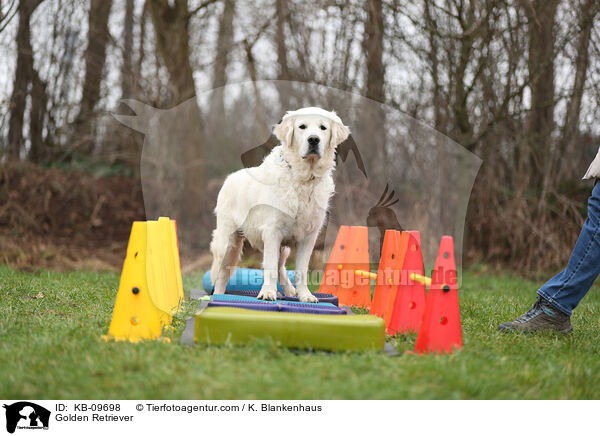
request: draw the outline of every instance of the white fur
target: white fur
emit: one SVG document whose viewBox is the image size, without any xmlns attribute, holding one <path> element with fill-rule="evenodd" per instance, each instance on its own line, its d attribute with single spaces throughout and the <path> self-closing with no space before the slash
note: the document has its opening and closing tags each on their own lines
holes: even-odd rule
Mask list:
<svg viewBox="0 0 600 436">
<path fill-rule="evenodd" d="M 319 108 L 304 108 L 297 111 L 287 113 L 273 131 L 280 142 L 258 167 L 240 170 L 228 176 L 219 193 L 215 210 L 217 221 L 211 244 L 213 259 L 211 277 L 215 285 L 214 294 L 222 294 L 240 258 L 244 237 L 255 248 L 263 251 L 264 282 L 258 298 L 275 301 L 278 279 L 287 296 L 298 296 L 302 302 L 317 302 L 307 287 L 307 273 L 309 261 L 315 242 L 324 222 L 329 201 L 334 192 L 333 171 L 335 167 L 335 148 L 348 137 L 349 131 L 336 114 Z M 295 240 L 297 248 L 295 288 L 288 279 L 284 264 L 291 250 L 281 242 Z M 318 154 L 309 153 L 309 139 L 312 135 L 319 137 Z"/>
</svg>

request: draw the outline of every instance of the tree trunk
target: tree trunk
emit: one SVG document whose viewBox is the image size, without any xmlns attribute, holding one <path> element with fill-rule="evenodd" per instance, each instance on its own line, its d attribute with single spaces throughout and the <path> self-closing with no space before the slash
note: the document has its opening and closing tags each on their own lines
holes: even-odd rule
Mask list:
<svg viewBox="0 0 600 436">
<path fill-rule="evenodd" d="M 195 97 L 195 88 L 192 69 L 190 63 L 189 36 L 189 14 L 187 0 L 147 0 L 148 8 L 155 31 L 156 49 L 169 74 L 169 78 L 171 90 L 171 104 L 175 106 Z M 182 184 L 178 197 L 178 210 L 173 212 L 182 222 L 182 232 L 187 234 L 189 241 L 193 241 L 193 233 L 197 231 L 198 217 L 202 216 L 205 206 L 203 202 L 206 192 L 206 182 L 203 137 L 203 123 L 198 106 L 194 101 L 188 112 L 178 122 L 185 135 L 184 143 L 177 144 L 177 149 L 186 163 L 180 170 L 182 174 Z"/>
<path fill-rule="evenodd" d="M 188 4 L 187 0 L 148 0 L 149 11 L 154 26 L 157 51 L 169 74 L 172 87 L 171 104 L 176 105 L 195 96 L 195 88 L 192 69 L 190 63 Z"/>
<path fill-rule="evenodd" d="M 224 104 L 223 100 L 224 96 L 222 90 L 214 91 L 216 89 L 224 86 L 227 82 L 226 70 L 233 39 L 233 22 L 235 10 L 235 4 L 233 0 L 223 0 L 224 4 L 219 26 L 219 30 L 217 40 L 217 47 L 216 56 L 213 68 L 212 87 L 213 89 L 212 112 L 218 116 L 223 116 Z"/>
<path fill-rule="evenodd" d="M 584 0 L 580 13 L 579 26 L 580 33 L 576 44 L 577 50 L 575 62 L 575 75 L 572 94 L 567 106 L 567 110 L 561 134 L 561 138 L 554 162 L 555 174 L 560 181 L 566 170 L 573 169 L 566 166 L 575 161 L 573 154 L 578 134 L 578 126 L 580 118 L 581 105 L 590 61 L 589 52 L 590 41 L 595 17 L 599 10 L 597 0 Z"/>
<path fill-rule="evenodd" d="M 472 60 L 475 40 L 477 36 L 474 26 L 476 26 L 475 13 L 475 2 L 471 1 L 468 5 L 464 17 L 459 15 L 459 18 L 462 34 L 458 42 L 459 47 L 458 52 L 458 57 L 454 73 L 453 106 L 453 110 L 455 125 L 455 136 L 458 142 L 466 146 L 472 146 L 473 128 L 470 119 L 468 104 L 469 91 L 465 82 L 469 62 Z"/>
<path fill-rule="evenodd" d="M 430 4 L 432 0 L 426 0 L 424 4 L 424 11 L 426 30 L 428 34 L 429 50 L 427 54 L 430 66 L 430 73 L 433 84 L 433 99 L 434 123 L 435 129 L 441 132 L 446 132 L 446 118 L 443 114 L 443 110 L 442 91 L 440 81 L 440 66 L 438 50 L 439 50 L 439 41 L 436 32 L 436 23 L 432 16 Z"/>
<path fill-rule="evenodd" d="M 31 89 L 30 129 L 29 127 L 31 146 L 28 156 L 30 161 L 38 163 L 50 157 L 47 152 L 43 136 L 44 122 L 46 115 L 46 107 L 48 99 L 46 91 L 46 84 L 40 78 L 36 70 L 32 68 L 31 75 L 32 80 Z"/>
<path fill-rule="evenodd" d="M 133 51 L 133 38 L 134 16 L 134 0 L 126 0 L 126 6 L 124 22 L 123 39 L 123 61 L 121 69 L 121 94 L 123 98 L 130 98 L 132 95 L 134 84 L 134 76 L 132 55 Z"/>
<path fill-rule="evenodd" d="M 100 99 L 100 89 L 103 70 L 106 58 L 106 46 L 110 36 L 108 28 L 108 22 L 112 0 L 92 0 L 88 16 L 88 44 L 84 54 L 85 64 L 85 73 L 82 96 L 78 115 L 75 122 L 73 143 L 78 145 L 87 153 L 91 153 L 94 147 L 93 118 L 94 109 Z"/>
<path fill-rule="evenodd" d="M 42 0 L 21 0 L 19 7 L 19 20 L 16 38 L 17 50 L 17 60 L 10 104 L 11 109 L 10 114 L 7 150 L 7 158 L 10 160 L 18 160 L 23 146 L 23 127 L 26 102 L 26 98 L 29 93 L 29 88 L 33 78 L 34 66 L 33 55 L 30 38 L 30 19 L 34 11 L 40 4 Z"/>
<path fill-rule="evenodd" d="M 368 7 L 368 17 L 365 26 L 365 44 L 366 54 L 367 76 L 366 97 L 380 102 L 384 102 L 384 82 L 385 68 L 383 62 L 383 37 L 384 29 L 382 9 L 382 3 L 378 0 L 368 0 L 367 9 Z"/>
<path fill-rule="evenodd" d="M 378 0 L 368 0 L 366 5 L 367 13 L 364 30 L 364 45 L 366 56 L 366 97 L 380 103 L 384 103 L 384 84 L 385 68 L 383 62 L 383 43 L 384 25 L 382 9 L 382 2 Z M 367 167 L 381 171 L 382 174 L 387 175 L 388 162 L 385 137 L 381 136 L 380 132 L 385 131 L 385 113 L 380 105 L 370 105 L 370 111 L 362 117 L 369 119 L 368 124 L 364 126 L 372 139 L 370 146 L 373 152 L 368 158 Z"/>
<path fill-rule="evenodd" d="M 287 20 L 287 0 L 276 0 L 276 12 L 277 18 L 275 34 L 277 51 L 277 60 L 279 68 L 278 73 L 278 80 L 287 81 L 291 80 L 291 76 L 289 70 L 287 55 L 287 49 L 285 41 L 285 24 Z M 283 86 L 280 90 L 279 98 L 280 98 L 282 109 L 287 110 L 289 106 L 290 96 L 288 87 Z"/>
<path fill-rule="evenodd" d="M 553 117 L 555 104 L 554 97 L 554 58 L 555 34 L 554 29 L 556 12 L 559 0 L 524 0 L 528 21 L 529 43 L 528 64 L 531 95 L 531 110 L 526 128 L 524 158 L 519 170 L 530 175 L 529 185 L 541 192 L 544 181 L 544 174 L 548 174 L 551 162 L 549 151 L 551 147 L 552 133 L 554 126 L 554 121 Z"/>
</svg>

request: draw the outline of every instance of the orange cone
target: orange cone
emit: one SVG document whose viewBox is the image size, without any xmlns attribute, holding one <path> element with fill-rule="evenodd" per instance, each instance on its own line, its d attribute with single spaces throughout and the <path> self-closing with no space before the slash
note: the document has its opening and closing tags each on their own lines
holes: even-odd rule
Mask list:
<svg viewBox="0 0 600 436">
<path fill-rule="evenodd" d="M 319 291 L 332 294 L 338 296 L 340 305 L 350 305 L 370 308 L 371 302 L 370 279 L 354 275 L 354 270 L 369 270 L 368 237 L 368 228 L 363 226 L 341 226 L 331 253 Z"/>
<path fill-rule="evenodd" d="M 346 252 L 351 231 L 349 226 L 342 225 L 339 230 L 327 264 L 324 273 L 324 275 L 319 288 L 319 293 L 328 293 L 340 297 L 339 290 L 341 272 L 346 256 Z"/>
<path fill-rule="evenodd" d="M 341 274 L 340 282 L 341 294 L 339 298 L 339 303 L 343 305 L 356 306 L 360 306 L 369 309 L 371 305 L 371 286 L 370 279 L 365 277 L 356 276 L 354 271 L 358 269 L 364 269 L 369 270 L 370 266 L 369 260 L 368 243 L 368 228 L 364 226 L 350 226 L 349 248 L 346 252 L 346 257 Z"/>
<path fill-rule="evenodd" d="M 432 274 L 432 282 L 427 297 L 425 311 L 415 346 L 415 352 L 419 353 L 438 352 L 451 352 L 455 349 L 463 347 L 457 287 L 457 279 L 454 255 L 453 237 L 449 236 L 443 236 L 441 242 L 434 270 Z"/>
<path fill-rule="evenodd" d="M 416 273 L 420 275 L 424 275 L 424 268 L 420 240 L 420 233 L 417 231 L 405 232 L 408 236 L 407 248 L 402 269 L 402 274 L 396 297 L 391 309 L 390 321 L 387 325 L 387 331 L 389 334 L 417 332 L 421 323 L 425 309 L 426 293 L 425 285 L 410 279 L 410 273 Z"/>
<path fill-rule="evenodd" d="M 370 310 L 370 314 L 384 318 L 388 311 L 388 307 L 392 307 L 396 296 L 397 287 L 400 282 L 400 274 L 402 267 L 404 255 L 406 251 L 406 242 L 407 238 L 400 232 L 395 230 L 386 230 L 384 238 L 377 276 L 377 280 L 374 288 L 373 299 Z"/>
</svg>

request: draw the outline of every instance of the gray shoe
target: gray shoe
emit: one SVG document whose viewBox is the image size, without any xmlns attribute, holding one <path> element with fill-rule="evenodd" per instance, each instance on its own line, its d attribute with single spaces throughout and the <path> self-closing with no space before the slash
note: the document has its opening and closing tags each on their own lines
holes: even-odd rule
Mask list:
<svg viewBox="0 0 600 436">
<path fill-rule="evenodd" d="M 542 298 L 538 297 L 537 301 L 531 309 L 514 321 L 500 324 L 498 328 L 500 331 L 533 332 L 545 330 L 550 330 L 557 331 L 561 333 L 567 333 L 574 330 L 570 322 L 570 317 L 559 310 Z"/>
</svg>

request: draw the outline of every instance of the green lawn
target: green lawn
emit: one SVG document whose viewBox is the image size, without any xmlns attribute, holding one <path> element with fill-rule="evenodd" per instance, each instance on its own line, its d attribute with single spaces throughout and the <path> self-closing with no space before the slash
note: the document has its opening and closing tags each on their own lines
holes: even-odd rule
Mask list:
<svg viewBox="0 0 600 436">
<path fill-rule="evenodd" d="M 176 320 L 171 342 L 119 343 L 102 341 L 101 336 L 107 332 L 119 278 L 117 274 L 81 272 L 66 273 L 50 272 L 24 273 L 0 266 L 0 398 L 60 399 L 158 398 L 189 399 L 520 399 L 600 398 L 600 295 L 598 288 L 592 290 L 573 316 L 574 334 L 564 336 L 550 334 L 535 336 L 498 334 L 497 323 L 518 316 L 532 304 L 537 283 L 506 275 L 491 275 L 480 269 L 466 272 L 460 294 L 465 349 L 450 355 L 419 356 L 407 354 L 392 358 L 380 352 L 358 353 L 293 352 L 262 340 L 245 347 L 187 347 L 179 345 L 178 339 L 183 327 L 183 318 Z M 392 338 L 398 350 L 410 350 L 414 345 L 415 335 Z M 185 277 L 185 288 L 198 284 L 198 277 Z"/>
</svg>

